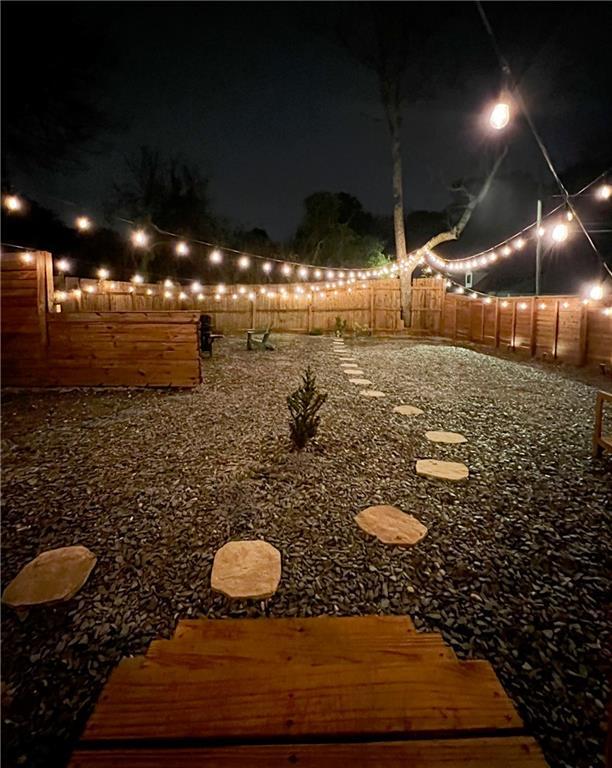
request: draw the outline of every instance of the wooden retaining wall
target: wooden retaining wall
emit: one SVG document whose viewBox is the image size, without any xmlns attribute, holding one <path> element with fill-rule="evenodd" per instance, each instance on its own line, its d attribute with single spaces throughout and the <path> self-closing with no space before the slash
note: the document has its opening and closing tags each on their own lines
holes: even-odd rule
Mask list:
<svg viewBox="0 0 612 768">
<path fill-rule="evenodd" d="M 32 251 L 32 262 L 23 261 L 23 254 L 3 253 L 1 263 L 2 351 L 2 386 L 158 386 L 191 387 L 200 383 L 200 361 L 197 328 L 199 313 L 162 311 L 146 312 L 98 312 L 60 313 L 48 311 L 53 307 L 53 280 L 50 253 Z"/>
<path fill-rule="evenodd" d="M 352 330 L 356 324 L 376 332 L 394 333 L 404 329 L 400 309 L 399 279 L 375 280 L 353 284 L 350 294 L 341 289 L 336 296 L 331 291 L 322 296 L 315 294 L 311 299 L 309 290 L 297 296 L 291 284 L 270 284 L 265 287 L 276 295 L 272 297 L 257 292 L 254 301 L 249 300 L 248 295 L 236 293 L 237 299 L 232 298 L 234 289 L 228 285 L 225 293 L 217 301 L 214 288 L 206 286 L 201 300 L 185 287 L 186 299 L 179 301 L 176 288 L 171 299 L 164 297 L 165 290 L 162 283 L 134 285 L 128 282 L 73 278 L 56 278 L 56 288 L 67 291 L 67 299 L 62 302 L 62 313 L 97 311 L 145 311 L 154 310 L 197 311 L 212 315 L 214 328 L 224 334 L 241 333 L 250 328 L 269 327 L 278 332 L 308 333 L 318 329 L 324 332 L 333 330 L 337 315 L 346 320 L 348 329 Z M 283 296 L 280 292 L 281 288 L 288 292 Z M 251 291 L 251 287 L 244 285 L 244 290 Z M 75 295 L 74 289 L 80 290 L 80 295 Z"/>
</svg>

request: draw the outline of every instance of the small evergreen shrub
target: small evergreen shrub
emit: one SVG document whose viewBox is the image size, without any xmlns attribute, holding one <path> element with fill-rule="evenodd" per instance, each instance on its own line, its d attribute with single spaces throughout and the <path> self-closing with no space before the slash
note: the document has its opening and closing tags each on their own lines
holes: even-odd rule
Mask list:
<svg viewBox="0 0 612 768">
<path fill-rule="evenodd" d="M 310 440 L 316 436 L 320 421 L 319 411 L 327 398 L 327 393 L 320 392 L 316 385 L 316 378 L 309 365 L 302 377 L 302 382 L 296 391 L 286 397 L 290 414 L 290 436 L 293 450 L 302 450 Z"/>
<path fill-rule="evenodd" d="M 335 317 L 335 335 L 341 338 L 346 328 L 347 321 L 339 316 Z"/>
</svg>

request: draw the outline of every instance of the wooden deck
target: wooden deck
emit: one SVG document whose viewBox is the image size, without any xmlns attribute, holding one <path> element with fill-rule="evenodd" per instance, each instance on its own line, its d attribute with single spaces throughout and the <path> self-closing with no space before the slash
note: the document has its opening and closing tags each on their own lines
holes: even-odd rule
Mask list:
<svg viewBox="0 0 612 768">
<path fill-rule="evenodd" d="M 412 768 L 542 768 L 547 766 L 535 741 L 524 733 L 523 724 L 487 661 L 459 661 L 438 633 L 417 633 L 409 618 L 372 616 L 347 618 L 212 620 L 181 621 L 172 639 L 153 641 L 146 656 L 123 660 L 113 672 L 88 723 L 70 764 L 71 768 L 108 768 L 119 765 L 139 768 L 261 766 L 341 766 L 350 761 L 350 768 L 400 766 Z"/>
</svg>

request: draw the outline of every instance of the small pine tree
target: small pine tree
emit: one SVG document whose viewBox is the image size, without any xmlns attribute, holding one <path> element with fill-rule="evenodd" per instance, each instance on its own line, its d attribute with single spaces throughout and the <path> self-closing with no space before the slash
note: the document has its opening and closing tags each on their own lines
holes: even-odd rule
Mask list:
<svg viewBox="0 0 612 768">
<path fill-rule="evenodd" d="M 315 438 L 320 422 L 318 412 L 327 398 L 327 394 L 319 391 L 316 385 L 316 378 L 309 365 L 302 377 L 302 382 L 298 389 L 287 397 L 287 402 L 291 417 L 290 424 L 290 436 L 294 450 L 302 450 L 310 439 Z"/>
</svg>

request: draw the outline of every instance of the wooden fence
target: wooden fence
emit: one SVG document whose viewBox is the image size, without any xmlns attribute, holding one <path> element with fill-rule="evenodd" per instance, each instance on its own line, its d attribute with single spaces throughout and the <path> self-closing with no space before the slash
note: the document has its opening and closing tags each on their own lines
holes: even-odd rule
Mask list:
<svg viewBox="0 0 612 768">
<path fill-rule="evenodd" d="M 353 329 L 357 324 L 374 332 L 394 333 L 404 329 L 400 313 L 399 280 L 388 279 L 356 283 L 337 292 L 330 291 L 324 294 L 310 296 L 310 290 L 296 295 L 292 284 L 271 284 L 266 286 L 267 295 L 261 294 L 256 287 L 242 286 L 243 294 L 228 285 L 226 292 L 215 298 L 216 292 L 208 286 L 201 292 L 194 293 L 185 288 L 186 299 L 179 300 L 176 287 L 172 292 L 172 298 L 166 298 L 167 291 L 161 283 L 136 285 L 126 282 L 71 278 L 56 278 L 56 289 L 66 294 L 61 303 L 62 314 L 97 311 L 196 311 L 211 315 L 215 329 L 225 334 L 240 333 L 250 328 L 268 327 L 280 332 L 307 333 L 317 330 L 327 332 L 335 328 L 335 318 L 339 316 L 346 320 L 348 329 Z M 247 295 L 255 290 L 255 298 L 251 301 Z"/>
<path fill-rule="evenodd" d="M 7 386 L 158 386 L 191 387 L 200 383 L 200 361 L 197 328 L 199 313 L 158 311 L 146 312 L 95 312 L 61 313 L 48 311 L 53 307 L 53 280 L 50 253 L 34 251 L 26 262 L 23 254 L 3 253 L 1 263 L 2 347 L 2 385 Z"/>
</svg>

